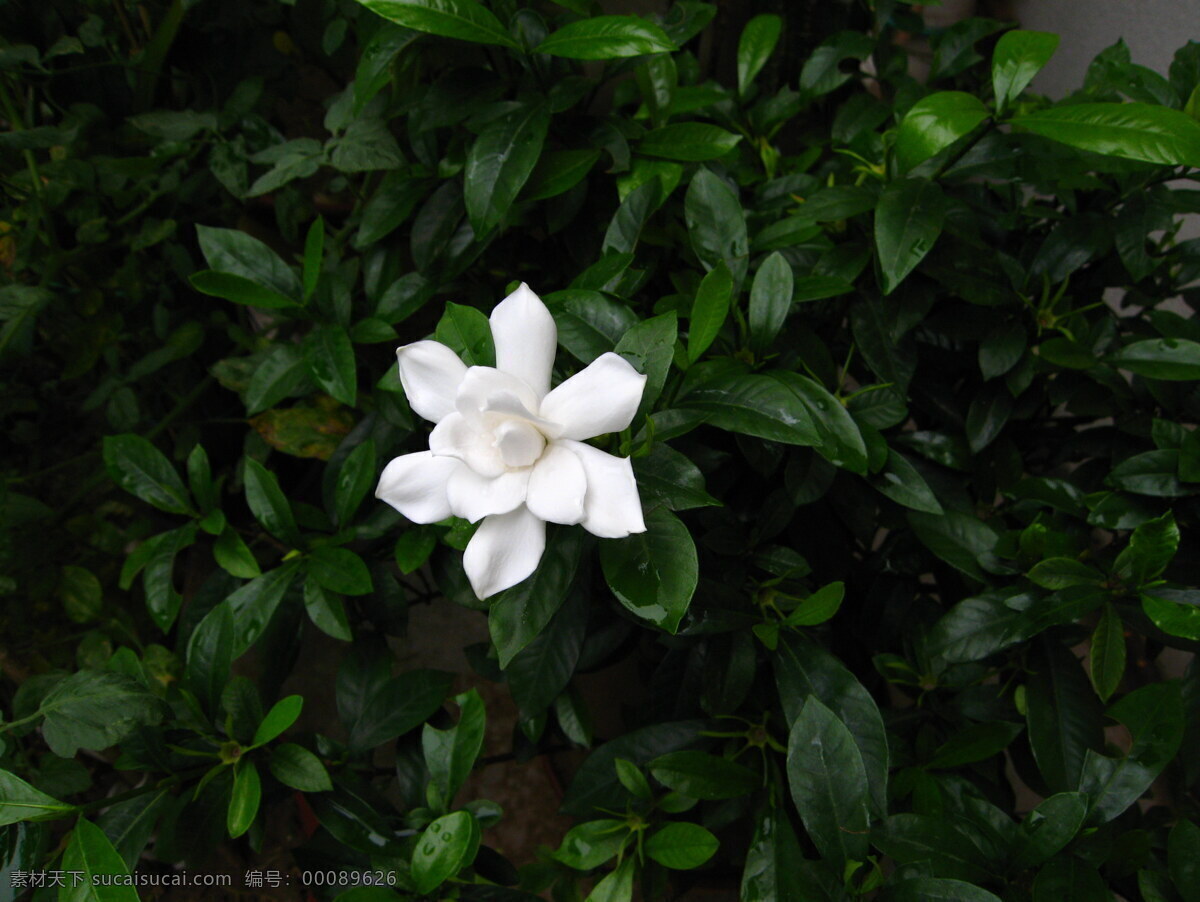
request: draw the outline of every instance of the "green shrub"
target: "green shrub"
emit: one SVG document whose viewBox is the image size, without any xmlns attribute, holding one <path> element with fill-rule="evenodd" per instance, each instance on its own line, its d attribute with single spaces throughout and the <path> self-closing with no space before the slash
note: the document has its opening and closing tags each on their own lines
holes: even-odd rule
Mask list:
<svg viewBox="0 0 1200 902">
<path fill-rule="evenodd" d="M 206 863 L 221 842 L 261 854 L 272 804 L 313 819 L 295 867 L 342 874 L 313 893 L 359 900 L 420 896 L 485 900 L 670 898 L 691 885 L 727 887 L 745 900 L 838 899 L 1195 899 L 1200 686 L 1194 521 L 1200 476 L 1200 330 L 1189 316 L 1200 282 L 1200 239 L 1180 240 L 1183 217 L 1200 211 L 1189 173 L 1200 166 L 1200 43 L 1180 50 L 1167 78 L 1131 63 L 1123 43 L 1100 54 L 1079 93 L 1053 104 L 1026 91 L 1059 39 L 973 18 L 934 36 L 928 82 L 914 80 L 895 32 L 912 14 L 892 1 L 869 4 L 870 29 L 835 33 L 801 58 L 796 35 L 774 14 L 739 22 L 710 3 L 680 0 L 661 19 L 600 15 L 592 1 L 383 0 L 104 8 L 63 1 L 26 16 L 7 9 L 0 65 L 6 204 L 0 216 L 0 348 L 7 441 L 0 549 L 5 687 L 0 739 L 0 831 L 11 885 L 40 869 L 116 874 Z M 542 296 L 557 331 L 553 386 L 602 360 L 610 436 L 548 433 L 549 449 L 630 459 L 640 498 L 615 525 L 549 525 L 540 564 L 484 582 L 466 549 L 479 525 L 395 498 L 427 484 L 397 477 L 380 490 L 415 520 L 370 497 L 388 461 L 429 448 L 428 403 L 407 397 L 391 351 L 432 338 L 475 368 L 498 362 L 488 313 L 523 282 Z M 477 689 L 454 695 L 452 674 L 397 666 L 386 639 L 408 636 L 408 609 L 442 598 L 487 615 L 491 641 L 466 650 L 480 678 L 505 683 L 520 713 L 512 751 L 520 759 L 590 748 L 561 803 L 577 825 L 518 872 L 487 841 L 499 808 L 459 790 L 481 760 L 487 711 Z M 623 661 L 643 680 L 641 697 L 615 700 L 625 731 L 597 738 L 577 677 Z M 306 700 L 281 688 L 306 663 L 300 646 L 342 656 L 336 683 L 317 701 L 339 721 L 296 727 Z M 544 492 L 547 503 L 618 503 L 620 479 L 589 476 L 589 496 Z M 510 334 L 499 339 L 503 371 L 531 366 Z M 533 542 L 543 519 L 580 520 L 530 502 Z M 497 519 L 486 541 L 512 539 Z"/>
</svg>

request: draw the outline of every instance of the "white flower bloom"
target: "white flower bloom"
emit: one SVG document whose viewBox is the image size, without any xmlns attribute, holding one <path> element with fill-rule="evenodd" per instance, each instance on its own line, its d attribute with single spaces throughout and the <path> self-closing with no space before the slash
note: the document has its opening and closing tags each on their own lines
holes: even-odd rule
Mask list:
<svg viewBox="0 0 1200 902">
<path fill-rule="evenodd" d="M 451 349 L 435 341 L 420 341 L 397 349 L 400 377 L 412 410 L 436 424 L 429 438 L 429 450 L 392 459 L 383 472 L 375 495 L 416 523 L 434 523 L 452 515 L 482 523 L 465 550 L 464 567 L 477 596 L 482 599 L 521 582 L 535 571 L 545 547 L 545 523 L 578 524 L 600 537 L 613 538 L 646 531 L 630 459 L 615 457 L 582 442 L 587 438 L 628 428 L 640 402 L 646 379 L 619 355 L 607 352 L 553 390 L 549 385 L 558 337 L 553 318 L 538 296 L 523 284 L 494 308 L 490 321 L 496 352 L 497 367 L 467 367 Z"/>
</svg>

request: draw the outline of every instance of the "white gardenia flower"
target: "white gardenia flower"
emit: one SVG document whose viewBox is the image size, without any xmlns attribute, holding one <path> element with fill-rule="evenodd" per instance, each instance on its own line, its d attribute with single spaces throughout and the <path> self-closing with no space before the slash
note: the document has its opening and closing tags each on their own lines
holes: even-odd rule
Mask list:
<svg viewBox="0 0 1200 902">
<path fill-rule="evenodd" d="M 384 470 L 375 494 L 415 523 L 434 523 L 453 515 L 481 524 L 465 550 L 464 568 L 480 600 L 521 582 L 535 571 L 545 547 L 545 523 L 578 524 L 599 537 L 616 538 L 646 531 L 631 462 L 586 445 L 583 440 L 629 427 L 640 402 L 646 378 L 615 353 L 606 353 L 551 391 L 550 380 L 557 342 L 556 326 L 548 309 L 534 292 L 523 284 L 494 308 L 490 317 L 497 367 L 466 366 L 453 350 L 433 340 L 419 341 L 397 349 L 400 378 L 412 410 L 436 424 L 429 437 L 429 450 L 394 458 Z"/>
</svg>

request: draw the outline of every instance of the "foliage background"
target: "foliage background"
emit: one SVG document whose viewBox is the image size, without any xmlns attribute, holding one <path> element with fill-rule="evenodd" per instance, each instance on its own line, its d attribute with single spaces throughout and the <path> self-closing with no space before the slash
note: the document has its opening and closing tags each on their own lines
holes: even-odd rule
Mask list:
<svg viewBox="0 0 1200 902">
<path fill-rule="evenodd" d="M 662 19 L 606 18 L 588 2 L 205 3 L 8 5 L 1 9 L 4 185 L 0 350 L 4 382 L 2 847 L 11 895 L 18 872 L 55 867 L 105 873 L 209 866 L 231 843 L 249 857 L 285 847 L 284 869 L 338 874 L 318 897 L 511 899 L 668 898 L 695 886 L 753 899 L 1195 898 L 1197 691 L 1194 533 L 1200 340 L 1191 318 L 1200 247 L 1175 237 L 1181 217 L 1198 209 L 1189 175 L 1200 162 L 1200 45 L 1187 44 L 1165 76 L 1132 64 L 1122 43 L 1099 55 L 1079 92 L 1055 104 L 1023 92 L 1057 39 L 974 18 L 933 36 L 930 77 L 916 82 L 896 35 L 922 27 L 904 3 L 849 4 L 827 20 L 735 17 L 703 2 L 677 2 Z M 425 442 L 394 375 L 393 347 L 431 334 L 477 364 L 492 355 L 485 314 L 517 279 L 543 293 L 559 325 L 561 377 L 614 349 L 651 378 L 643 411 L 606 449 L 634 456 L 650 532 L 614 542 L 556 529 L 538 576 L 484 606 L 466 588 L 460 562 L 469 523 L 415 527 L 369 497 L 382 463 Z M 406 634 L 409 608 L 443 597 L 488 618 L 490 641 L 466 650 L 479 677 L 506 685 L 520 711 L 510 753 L 521 760 L 589 748 L 562 802 L 579 824 L 519 871 L 488 843 L 498 806 L 459 791 L 481 752 L 486 706 L 442 672 L 399 667 L 388 643 Z M 646 687 L 612 734 L 595 736 L 578 677 L 622 662 Z M 305 700 L 281 688 L 320 642 L 341 656 L 335 684 Z M 312 733 L 293 727 L 305 704 L 338 714 Z M 284 816 L 304 824 L 303 840 L 280 836 Z"/>
</svg>

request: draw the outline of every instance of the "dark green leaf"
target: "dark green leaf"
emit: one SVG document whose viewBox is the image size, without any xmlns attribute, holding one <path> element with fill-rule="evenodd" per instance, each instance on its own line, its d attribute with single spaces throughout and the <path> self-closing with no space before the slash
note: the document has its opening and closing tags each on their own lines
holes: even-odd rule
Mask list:
<svg viewBox="0 0 1200 902">
<path fill-rule="evenodd" d="M 1140 594 L 1143 611 L 1157 627 L 1167 634 L 1200 642 L 1200 606 L 1180 603 L 1156 596 L 1151 590 Z"/>
<path fill-rule="evenodd" d="M 997 721 L 997 722 L 973 724 L 955 734 L 934 752 L 933 757 L 926 766 L 931 769 L 953 768 L 989 758 L 1004 751 L 1023 729 L 1019 724 Z"/>
<path fill-rule="evenodd" d="M 298 306 L 297 301 L 239 275 L 213 270 L 203 270 L 189 275 L 189 281 L 193 288 L 205 295 L 221 298 L 245 305 L 268 309 L 284 309 Z"/>
<path fill-rule="evenodd" d="M 684 822 L 673 822 L 663 826 L 649 836 L 644 845 L 645 854 L 665 867 L 678 870 L 695 868 L 707 862 L 717 851 L 720 844 L 713 834 L 700 825 Z"/>
<path fill-rule="evenodd" d="M 606 581 L 620 602 L 634 614 L 650 621 L 670 633 L 675 632 L 688 608 L 698 580 L 698 564 L 695 546 L 689 531 L 673 514 L 662 508 L 655 508 L 645 515 L 646 532 L 604 542 L 601 548 L 601 561 Z"/>
<path fill-rule="evenodd" d="M 615 352 L 624 358 L 647 378 L 639 408 L 634 420 L 635 425 L 641 416 L 648 412 L 661 393 L 673 359 L 678 328 L 676 313 L 663 314 L 644 320 L 626 331 L 614 348 Z"/>
<path fill-rule="evenodd" d="M 729 310 L 733 289 L 732 276 L 724 263 L 720 263 L 706 275 L 699 285 L 693 305 L 689 322 L 688 345 L 688 358 L 693 364 L 714 341 L 723 326 Z"/>
<path fill-rule="evenodd" d="M 1105 577 L 1099 571 L 1073 558 L 1053 557 L 1039 562 L 1028 572 L 1028 578 L 1037 585 L 1047 589 L 1056 590 L 1070 586 L 1089 585 L 1099 585 Z"/>
<path fill-rule="evenodd" d="M 659 27 L 637 16 L 596 16 L 568 24 L 552 33 L 535 48 L 534 52 L 574 59 L 591 60 L 603 60 L 674 51 L 678 49 Z"/>
<path fill-rule="evenodd" d="M 1125 668 L 1126 652 L 1123 623 L 1111 604 L 1106 606 L 1092 635 L 1090 657 L 1091 670 L 1090 675 L 1093 686 L 1101 701 L 1107 701 L 1115 691 L 1123 678 Z"/>
<path fill-rule="evenodd" d="M 771 14 L 762 14 L 754 17 L 745 25 L 739 40 L 737 54 L 737 68 L 738 94 L 744 95 L 772 54 L 778 42 L 782 30 L 783 22 L 779 16 Z"/>
<path fill-rule="evenodd" d="M 1168 862 L 1173 883 L 1186 902 L 1198 902 L 1200 898 L 1200 829 L 1191 821 L 1185 818 L 1180 818 L 1171 830 L 1168 839 Z"/>
<path fill-rule="evenodd" d="M 191 499 L 187 489 L 171 462 L 147 440 L 137 435 L 104 436 L 103 455 L 107 471 L 113 480 L 123 489 L 165 512 L 177 514 L 194 514 Z"/>
<path fill-rule="evenodd" d="M 897 132 L 895 150 L 902 171 L 908 171 L 970 133 L 989 116 L 988 110 L 978 98 L 971 94 L 957 91 L 943 91 L 926 96 L 913 105 L 906 114 Z"/>
<path fill-rule="evenodd" d="M 313 380 L 331 396 L 342 403 L 353 406 L 357 398 L 357 384 L 353 346 L 345 327 L 331 325 L 315 325 L 304 340 L 304 356 Z"/>
<path fill-rule="evenodd" d="M 589 173 L 601 156 L 601 151 L 596 148 L 573 150 L 547 151 L 542 155 L 526 183 L 525 192 L 522 199 L 530 201 L 547 199 L 561 195 L 575 186 Z"/>
<path fill-rule="evenodd" d="M 1087 103 L 1058 106 L 1015 117 L 1010 121 L 1015 126 L 1085 151 L 1168 166 L 1200 166 L 1200 123 L 1180 111 L 1143 103 Z"/>
<path fill-rule="evenodd" d="M 1000 897 L 971 883 L 953 879 L 934 877 L 918 877 L 900 881 L 893 886 L 891 898 L 895 902 L 1001 902 Z"/>
<path fill-rule="evenodd" d="M 444 809 L 452 804 L 455 796 L 469 775 L 483 746 L 485 723 L 485 713 L 482 700 L 477 691 L 473 689 L 454 698 L 461 711 L 459 722 L 448 730 L 439 730 L 426 723 L 421 736 L 425 763 L 430 772 L 431 782 Z"/>
<path fill-rule="evenodd" d="M 888 498 L 910 509 L 936 515 L 944 513 L 942 507 L 924 479 L 911 463 L 894 449 L 889 447 L 887 463 L 884 469 L 877 475 L 870 477 L 871 485 Z"/>
<path fill-rule="evenodd" d="M 292 695 L 284 698 L 272 706 L 256 729 L 252 742 L 253 746 L 260 746 L 279 736 L 295 722 L 301 712 L 304 700 L 302 696 Z"/>
<path fill-rule="evenodd" d="M 227 813 L 227 830 L 230 838 L 237 838 L 249 829 L 258 813 L 261 801 L 261 781 L 256 767 L 250 760 L 242 760 L 236 765 L 234 780 Z"/>
<path fill-rule="evenodd" d="M 294 345 L 280 344 L 273 348 L 255 369 L 245 390 L 244 399 L 248 414 L 253 415 L 273 406 L 285 398 L 313 389 L 304 357 Z"/>
<path fill-rule="evenodd" d="M 246 579 L 252 579 L 261 575 L 261 570 L 255 558 L 241 537 L 232 526 L 227 525 L 215 541 L 213 547 L 214 558 L 219 566 L 233 576 Z"/>
<path fill-rule="evenodd" d="M 391 678 L 374 688 L 367 697 L 361 710 L 349 725 L 349 746 L 355 750 L 367 750 L 404 734 L 421 724 L 440 708 L 450 688 L 453 678 L 452 674 L 430 670 L 413 670 Z"/>
<path fill-rule="evenodd" d="M 493 13 L 475 0 L 359 0 L 366 8 L 392 22 L 413 30 L 478 43 L 506 46 L 516 50 L 520 48 Z"/>
<path fill-rule="evenodd" d="M 445 311 L 437 326 L 435 333 L 436 340 L 454 350 L 468 366 L 492 366 L 496 361 L 493 340 L 488 319 L 482 312 L 474 308 L 447 302 Z"/>
<path fill-rule="evenodd" d="M 872 842 L 886 855 L 902 865 L 919 864 L 941 876 L 972 882 L 985 882 L 989 874 L 987 858 L 968 837 L 961 822 L 956 818 L 923 814 L 905 813 L 893 815 L 872 832 Z"/>
<path fill-rule="evenodd" d="M 917 511 L 910 511 L 907 515 L 908 522 L 922 543 L 939 558 L 965 574 L 981 582 L 987 582 L 987 577 L 979 563 L 980 558 L 992 551 L 998 538 L 994 529 L 974 515 L 959 511 L 946 511 L 941 516 Z"/>
<path fill-rule="evenodd" d="M 289 787 L 304 792 L 317 792 L 328 791 L 333 788 L 328 772 L 317 756 L 307 749 L 294 743 L 285 743 L 273 749 L 269 765 L 271 774 L 280 782 Z"/>
<path fill-rule="evenodd" d="M 477 236 L 485 236 L 498 225 L 511 208 L 518 194 L 529 178 L 542 151 L 550 120 L 549 112 L 544 104 L 531 102 L 491 122 L 473 143 L 467 157 L 464 175 L 464 199 L 469 219 Z"/>
<path fill-rule="evenodd" d="M 1171 381 L 1192 381 L 1200 379 L 1200 343 L 1180 338 L 1158 338 L 1134 342 L 1109 355 L 1105 360 L 1115 366 L 1146 377 Z"/>
<path fill-rule="evenodd" d="M 334 491 L 334 511 L 337 525 L 345 528 L 352 522 L 355 512 L 372 487 L 377 477 L 375 444 L 373 440 L 369 439 L 355 447 L 344 459 L 337 473 Z"/>
<path fill-rule="evenodd" d="M 707 270 L 712 270 L 723 261 L 734 279 L 734 291 L 739 291 L 747 273 L 749 247 L 745 216 L 736 194 L 725 181 L 707 169 L 701 169 L 693 177 L 685 197 L 685 218 L 693 249 Z"/>
<path fill-rule="evenodd" d="M 669 125 L 651 131 L 638 143 L 637 150 L 644 155 L 688 162 L 700 162 L 724 156 L 738 144 L 742 137 L 717 126 L 698 122 L 688 122 Z"/>
<path fill-rule="evenodd" d="M 556 860 L 576 870 L 587 871 L 600 866 L 614 857 L 630 839 L 630 833 L 624 821 L 608 818 L 603 818 L 579 824 L 570 829 L 563 838 L 560 847 L 553 855 Z"/>
<path fill-rule="evenodd" d="M 1052 33 L 1014 29 L 1003 34 L 995 46 L 992 64 L 992 83 L 998 109 L 1001 113 L 1020 95 L 1055 52 L 1059 43 L 1059 36 Z"/>
<path fill-rule="evenodd" d="M 303 594 L 305 608 L 311 622 L 327 635 L 342 641 L 353 641 L 353 636 L 340 595 L 322 586 L 310 574 L 305 580 Z"/>
<path fill-rule="evenodd" d="M 924 179 L 906 178 L 890 182 L 880 197 L 876 210 L 874 234 L 883 292 L 889 295 L 932 248 L 941 232 L 947 203 L 945 196 L 936 183 Z"/>
<path fill-rule="evenodd" d="M 365 595 L 373 591 L 371 576 L 365 563 L 359 555 L 347 549 L 328 546 L 319 546 L 313 550 L 309 558 L 309 574 L 321 586 L 334 592 L 349 595 Z"/>
<path fill-rule="evenodd" d="M 42 735 L 54 753 L 65 758 L 72 758 L 78 749 L 101 750 L 111 747 L 140 727 L 159 723 L 163 715 L 163 705 L 141 682 L 114 671 L 80 670 L 56 684 L 42 700 L 38 711 L 44 716 Z"/>
<path fill-rule="evenodd" d="M 1081 790 L 1081 778 L 1087 753 L 1103 748 L 1103 725 L 1100 705 L 1079 663 L 1071 652 L 1059 646 L 1048 645 L 1031 657 L 1026 693 L 1028 735 L 1033 753 L 1043 777 L 1053 792 Z"/>
<path fill-rule="evenodd" d="M 659 441 L 653 445 L 649 456 L 634 458 L 633 465 L 641 495 L 648 506 L 658 501 L 671 510 L 681 510 L 719 504 L 705 490 L 703 476 L 698 468 L 683 455 Z"/>
<path fill-rule="evenodd" d="M 750 290 L 749 311 L 750 348 L 757 354 L 763 354 L 769 349 L 781 330 L 792 307 L 793 302 L 794 280 L 792 268 L 782 254 L 774 252 L 764 261 L 756 273 Z"/>
<path fill-rule="evenodd" d="M 659 757 L 651 761 L 648 766 L 650 773 L 663 785 L 684 795 L 703 800 L 714 800 L 734 798 L 750 794 L 762 785 L 762 778 L 754 771 L 742 765 L 724 758 L 699 751 L 676 751 Z"/>
<path fill-rule="evenodd" d="M 42 792 L 5 770 L 0 770 L 0 827 L 24 821 L 32 821 L 62 817 L 72 810 L 74 806 L 61 802 Z"/>
<path fill-rule="evenodd" d="M 789 444 L 815 446 L 822 441 L 805 404 L 779 380 L 763 374 L 723 374 L 711 380 L 703 382 L 680 400 L 682 406 L 700 409 L 708 415 L 707 422 L 725 430 Z"/>
<path fill-rule="evenodd" d="M 532 577 L 492 598 L 488 619 L 489 632 L 499 655 L 499 666 L 504 670 L 516 655 L 538 636 L 561 606 L 573 581 L 580 557 L 582 546 L 578 530 L 555 530 L 547 538 L 547 547 Z"/>
<path fill-rule="evenodd" d="M 303 288 L 294 271 L 277 254 L 261 241 L 239 230 L 214 228 L 198 225 L 196 229 L 201 249 L 210 269 L 243 278 L 259 285 L 284 298 L 297 299 L 302 296 Z"/>
<path fill-rule="evenodd" d="M 1025 819 L 1021 824 L 1017 840 L 1013 847 L 1011 869 L 1015 871 L 1036 867 L 1052 857 L 1074 839 L 1083 825 L 1087 811 L 1087 798 L 1080 792 L 1065 792 L 1054 795 L 1040 803 Z"/>
<path fill-rule="evenodd" d="M 850 861 L 864 861 L 868 848 L 868 784 L 862 756 L 849 729 L 833 712 L 814 697 L 809 697 L 789 731 L 787 770 L 790 791 L 807 831 L 823 857 L 839 867 Z"/>
<path fill-rule="evenodd" d="M 277 538 L 295 548 L 303 545 L 291 508 L 274 475 L 253 458 L 246 458 L 244 472 L 246 499 L 251 510 L 260 524 Z"/>
<path fill-rule="evenodd" d="M 411 871 L 417 893 L 424 895 L 431 892 L 474 860 L 480 841 L 480 824 L 469 811 L 458 811 L 439 818 L 428 826 L 418 840 L 412 859 Z"/>
<path fill-rule="evenodd" d="M 867 472 L 867 451 L 861 431 L 840 400 L 828 392 L 821 384 L 805 375 L 783 371 L 772 374 L 800 399 L 821 436 L 821 441 L 815 445 L 817 451 L 835 466 L 863 475 Z"/>
<path fill-rule="evenodd" d="M 121 878 L 128 878 L 130 873 L 121 856 L 101 829 L 81 816 L 76 823 L 62 858 L 62 869 L 67 871 L 67 879 L 57 896 L 60 902 L 138 902 L 139 896 L 133 885 L 123 885 Z M 82 876 L 78 883 L 70 876 L 76 872 Z"/>
</svg>

